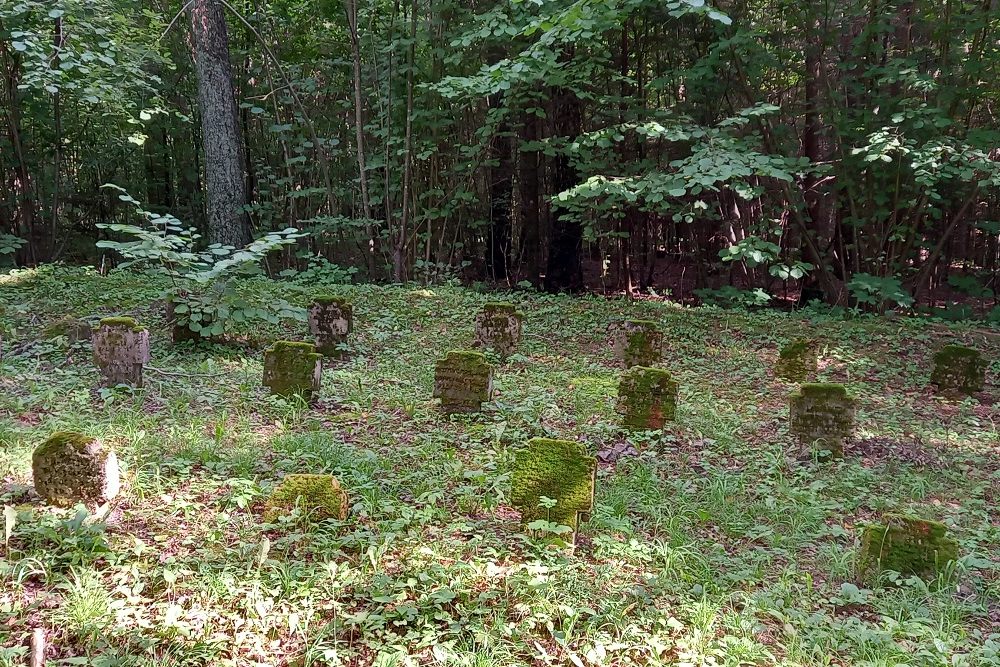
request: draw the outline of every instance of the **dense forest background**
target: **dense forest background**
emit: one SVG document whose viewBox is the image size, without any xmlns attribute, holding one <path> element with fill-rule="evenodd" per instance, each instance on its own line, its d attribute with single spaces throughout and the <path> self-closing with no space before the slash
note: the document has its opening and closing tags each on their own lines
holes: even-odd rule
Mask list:
<svg viewBox="0 0 1000 667">
<path fill-rule="evenodd" d="M 341 271 L 345 280 L 462 280 L 563 290 L 654 290 L 684 297 L 754 305 L 812 294 L 834 304 L 861 303 L 879 308 L 957 300 L 992 306 L 1000 249 L 996 107 L 1000 93 L 1000 9 L 996 0 L 686 0 L 263 0 L 15 0 L 0 7 L 0 257 L 21 266 L 57 261 L 113 265 L 119 257 L 96 243 L 120 238 L 118 225 L 168 215 L 197 228 L 206 241 L 236 247 L 292 226 L 305 234 L 268 257 L 267 271 Z"/>
</svg>

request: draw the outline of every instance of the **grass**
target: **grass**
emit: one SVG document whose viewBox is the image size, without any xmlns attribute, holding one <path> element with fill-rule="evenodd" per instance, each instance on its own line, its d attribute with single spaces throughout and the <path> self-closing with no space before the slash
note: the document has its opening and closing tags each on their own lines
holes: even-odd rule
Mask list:
<svg viewBox="0 0 1000 667">
<path fill-rule="evenodd" d="M 993 386 L 975 400 L 947 401 L 926 389 L 931 354 L 945 342 L 963 341 L 1000 360 L 1000 345 L 992 332 L 886 319 L 833 320 L 819 313 L 744 313 L 635 301 L 509 294 L 526 316 L 524 342 L 496 373 L 497 396 L 481 415 L 447 418 L 430 399 L 434 359 L 471 342 L 474 314 L 493 296 L 455 287 L 339 287 L 356 303 L 351 359 L 325 370 L 322 393 L 313 408 L 268 396 L 260 385 L 263 346 L 276 337 L 306 338 L 305 329 L 249 331 L 246 346 L 169 346 L 155 280 L 123 274 L 102 277 L 81 269 L 48 267 L 0 278 L 6 332 L 0 371 L 0 503 L 17 512 L 11 536 L 0 547 L 0 665 L 24 665 L 30 632 L 41 626 L 50 640 L 49 664 L 130 665 L 453 665 L 457 666 L 570 665 L 1000 665 L 1000 465 Z M 594 453 L 632 446 L 639 452 L 599 469 L 595 510 L 572 552 L 556 552 L 521 531 L 507 497 L 514 450 L 534 436 L 579 439 Z M 793 443 L 787 432 L 787 397 L 794 388 L 769 374 L 782 343 L 807 335 L 823 339 L 820 381 L 844 382 L 858 399 L 858 431 L 843 460 L 825 463 Z M 104 517 L 44 507 L 31 493 L 30 453 L 49 433 L 67 428 L 98 436 L 115 447 L 123 466 L 124 492 Z M 618 378 L 606 325 L 619 318 L 655 319 L 666 333 L 664 363 L 681 385 L 677 419 L 664 433 L 624 434 L 613 408 Z M 947 522 L 964 557 L 933 582 L 887 576 L 879 587 L 854 580 L 860 526 L 888 511 L 905 511 Z M 44 326 L 67 314 L 92 319 L 130 314 L 152 329 L 154 357 L 142 392 L 98 391 L 88 344 L 41 336 Z M 334 473 L 351 496 L 347 521 L 262 523 L 263 500 L 282 475 L 293 472 Z M 305 306 L 310 287 L 252 279 L 241 287 L 257 301 L 280 298 Z"/>
</svg>

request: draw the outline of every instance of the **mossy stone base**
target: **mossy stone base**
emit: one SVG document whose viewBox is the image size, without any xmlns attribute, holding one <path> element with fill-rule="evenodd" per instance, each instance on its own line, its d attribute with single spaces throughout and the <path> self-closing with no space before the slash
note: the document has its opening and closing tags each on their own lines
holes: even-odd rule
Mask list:
<svg viewBox="0 0 1000 667">
<path fill-rule="evenodd" d="M 319 474 L 290 474 L 274 489 L 265 504 L 264 521 L 271 523 L 277 521 L 280 517 L 290 515 L 296 507 L 306 512 L 311 520 L 319 521 L 332 518 L 342 520 L 346 519 L 349 508 L 347 494 L 334 476 Z"/>
<path fill-rule="evenodd" d="M 320 390 L 322 374 L 322 356 L 316 352 L 315 346 L 309 343 L 286 341 L 277 341 L 269 350 L 265 351 L 263 384 L 270 388 L 272 394 L 288 397 L 298 394 L 308 401 Z"/>
<path fill-rule="evenodd" d="M 309 322 L 310 330 L 315 338 L 317 351 L 321 354 L 328 357 L 343 357 L 343 351 L 339 347 L 346 342 L 349 334 L 353 331 L 353 304 L 344 298 L 324 295 L 316 297 L 309 309 Z"/>
<path fill-rule="evenodd" d="M 931 377 L 931 384 L 936 385 L 938 390 L 945 391 L 951 390 L 970 395 L 982 391 L 984 387 L 987 364 L 980 353 L 974 349 L 955 345 L 947 345 L 934 355 L 934 366 Z"/>
<path fill-rule="evenodd" d="M 120 489 L 120 472 L 115 452 L 96 439 L 78 433 L 60 432 L 52 435 L 33 452 L 32 467 L 35 490 L 47 503 L 62 507 L 70 507 L 78 503 L 92 506 L 104 504 L 117 496 Z"/>
<path fill-rule="evenodd" d="M 830 451 L 833 457 L 843 456 L 844 441 L 853 435 L 855 415 L 855 399 L 848 395 L 845 387 L 837 384 L 802 384 L 800 390 L 790 397 L 790 432 L 797 437 L 803 446 L 812 446 L 817 443 L 819 448 Z"/>
<path fill-rule="evenodd" d="M 61 337 L 66 338 L 67 342 L 72 345 L 80 341 L 87 341 L 91 340 L 93 330 L 93 326 L 89 323 L 81 319 L 69 315 L 65 315 L 47 324 L 42 331 L 42 337 L 49 340 Z"/>
<path fill-rule="evenodd" d="M 101 374 L 101 386 L 108 387 L 127 385 L 138 388 L 142 387 L 143 379 L 143 366 L 150 361 L 149 331 L 138 325 L 134 318 L 122 317 L 102 319 L 92 335 L 93 359 Z"/>
<path fill-rule="evenodd" d="M 869 526 L 864 529 L 858 567 L 862 579 L 880 571 L 890 570 L 905 575 L 927 576 L 937 574 L 948 562 L 958 559 L 958 544 L 947 535 L 947 527 L 941 523 L 903 515 L 886 515 L 883 524 Z"/>
<path fill-rule="evenodd" d="M 674 421 L 678 391 L 678 385 L 666 370 L 639 366 L 635 366 L 625 371 L 620 381 L 618 393 L 618 410 L 623 416 L 623 426 L 628 429 L 641 430 L 661 429 L 667 421 Z"/>
<path fill-rule="evenodd" d="M 619 325 L 615 333 L 614 349 L 616 358 L 627 368 L 634 366 L 652 366 L 660 361 L 663 341 L 663 335 L 658 326 L 655 322 L 644 320 L 628 320 Z"/>
<path fill-rule="evenodd" d="M 435 365 L 435 375 L 433 397 L 439 399 L 441 409 L 447 413 L 469 413 L 481 411 L 483 404 L 491 399 L 492 389 L 493 370 L 482 353 L 467 351 L 449 351 L 445 358 L 438 360 Z"/>
<path fill-rule="evenodd" d="M 483 310 L 477 315 L 475 323 L 475 346 L 493 350 L 502 356 L 508 356 L 515 351 L 522 338 L 523 314 L 517 311 L 513 304 L 492 302 L 484 305 Z"/>
<path fill-rule="evenodd" d="M 581 520 L 586 520 L 593 509 L 597 466 L 596 459 L 588 454 L 584 446 L 577 442 L 539 438 L 534 438 L 527 443 L 526 447 L 516 453 L 511 482 L 511 503 L 521 511 L 522 523 L 526 525 L 536 520 L 542 519 L 571 527 L 575 533 Z M 538 506 L 543 496 L 556 500 L 556 504 L 551 510 Z"/>
<path fill-rule="evenodd" d="M 818 350 L 819 346 L 817 342 L 809 339 L 797 339 L 781 348 L 774 371 L 775 377 L 792 382 L 803 382 L 815 376 L 818 371 Z"/>
</svg>

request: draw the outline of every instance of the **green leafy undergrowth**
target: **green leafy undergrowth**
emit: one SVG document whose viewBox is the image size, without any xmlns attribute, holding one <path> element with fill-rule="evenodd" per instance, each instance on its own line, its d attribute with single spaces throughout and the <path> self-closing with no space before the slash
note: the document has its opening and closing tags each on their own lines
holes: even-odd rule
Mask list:
<svg viewBox="0 0 1000 667">
<path fill-rule="evenodd" d="M 946 343 L 974 346 L 992 363 L 1000 349 L 991 331 L 862 316 L 847 322 L 806 315 L 687 309 L 663 303 L 525 294 L 486 295 L 457 288 L 338 286 L 356 306 L 351 358 L 326 367 L 315 403 L 270 396 L 261 384 L 263 348 L 275 339 L 309 340 L 303 323 L 269 323 L 247 330 L 240 345 L 171 346 L 155 279 L 122 272 L 103 277 L 84 269 L 45 267 L 0 277 L 5 335 L 0 371 L 0 507 L 0 638 L 0 665 L 25 664 L 27 642 L 34 627 L 46 631 L 52 664 L 135 665 L 852 665 L 1000 665 L 1000 515 L 996 509 L 1000 479 L 992 364 L 984 393 L 958 401 L 928 390 L 931 356 Z M 548 537 L 523 530 L 509 496 L 516 452 L 533 436 L 577 441 L 600 460 L 593 513 L 579 528 L 575 547 L 554 549 Z M 858 402 L 857 431 L 842 460 L 822 463 L 787 433 L 788 385 L 771 376 L 779 349 L 792 340 L 820 335 L 824 341 L 816 382 L 844 384 Z M 79 431 L 116 447 L 123 469 L 124 495 L 104 510 L 44 508 L 30 490 L 31 449 L 60 429 Z M 525 313 L 524 337 L 516 355 L 495 359 L 495 395 L 480 415 L 445 417 L 432 402 L 433 364 L 446 350 L 467 348 L 483 303 L 501 298 Z M 662 365 L 680 385 L 676 419 L 664 432 L 623 431 L 614 408 L 619 377 L 607 324 L 625 319 L 654 320 L 665 334 Z M 862 530 L 891 512 L 941 521 L 958 544 L 960 559 L 928 581 L 884 571 L 874 580 L 856 578 Z M 151 330 L 153 354 L 142 391 L 98 390 L 87 341 L 41 337 L 46 325 L 68 315 L 89 320 L 110 315 L 134 316 Z M 287 474 L 333 474 L 348 494 L 347 518 L 309 521 L 308 507 L 295 507 L 277 524 L 260 520 L 270 492 Z M 243 294 L 307 306 L 311 291 L 258 277 L 233 283 Z"/>
</svg>

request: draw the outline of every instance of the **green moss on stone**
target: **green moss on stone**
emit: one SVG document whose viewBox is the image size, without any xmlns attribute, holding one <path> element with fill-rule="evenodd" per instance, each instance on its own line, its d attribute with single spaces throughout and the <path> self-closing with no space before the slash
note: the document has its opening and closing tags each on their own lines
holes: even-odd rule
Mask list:
<svg viewBox="0 0 1000 667">
<path fill-rule="evenodd" d="M 568 526 L 577 531 L 582 515 L 589 515 L 593 508 L 597 464 L 596 459 L 588 454 L 584 446 L 579 443 L 569 441 L 534 438 L 528 442 L 526 447 L 516 453 L 511 482 L 511 503 L 520 509 L 523 524 L 542 519 Z M 540 507 L 539 503 L 542 496 L 557 500 L 556 505 L 550 509 Z"/>
<path fill-rule="evenodd" d="M 348 497 L 336 478 L 330 475 L 314 474 L 292 474 L 285 477 L 272 492 L 265 505 L 264 520 L 271 523 L 283 516 L 290 515 L 296 507 L 306 512 L 310 519 L 318 521 L 331 518 L 345 520 L 348 513 Z"/>
<path fill-rule="evenodd" d="M 931 377 L 931 383 L 937 386 L 939 390 L 954 390 L 968 395 L 982 391 L 985 384 L 986 364 L 981 354 L 976 349 L 955 345 L 946 345 L 934 355 L 934 367 Z"/>
<path fill-rule="evenodd" d="M 133 317 L 118 316 L 100 319 L 99 327 L 126 328 L 136 332 L 144 331 L 145 327 L 141 326 Z"/>
<path fill-rule="evenodd" d="M 46 455 L 56 451 L 60 451 L 67 447 L 79 452 L 85 451 L 86 447 L 95 441 L 95 438 L 75 432 L 61 431 L 53 434 L 34 450 L 37 455 Z"/>
<path fill-rule="evenodd" d="M 283 396 L 300 395 L 307 400 L 320 389 L 322 355 L 316 352 L 315 346 L 310 343 L 287 341 L 277 341 L 265 352 L 264 373 L 264 384 L 270 388 L 272 393 Z"/>
<path fill-rule="evenodd" d="M 616 354 L 627 368 L 634 366 L 651 366 L 660 360 L 663 335 L 656 322 L 645 320 L 628 320 L 621 325 L 616 343 Z"/>
<path fill-rule="evenodd" d="M 775 368 L 775 376 L 792 382 L 803 382 L 818 371 L 818 345 L 815 341 L 807 339 L 796 339 L 782 348 L 779 352 L 778 361 Z"/>
<path fill-rule="evenodd" d="M 446 356 L 436 362 L 433 397 L 440 399 L 442 410 L 448 413 L 467 413 L 480 411 L 483 403 L 490 401 L 492 391 L 492 376 L 493 370 L 482 353 L 471 351 L 453 351 L 448 352 Z"/>
<path fill-rule="evenodd" d="M 958 544 L 947 535 L 947 527 L 941 523 L 904 515 L 886 515 L 882 524 L 868 526 L 864 529 L 859 560 L 859 573 L 863 579 L 874 572 L 889 570 L 905 575 L 927 576 L 936 573 L 948 563 L 958 558 Z"/>
<path fill-rule="evenodd" d="M 853 434 L 854 426 L 855 400 L 849 396 L 845 387 L 838 384 L 808 383 L 800 386 L 799 390 L 790 397 L 790 432 L 797 437 L 802 445 L 809 446 L 818 443 L 821 449 L 828 451 L 835 457 L 842 457 L 845 440 Z"/>
<path fill-rule="evenodd" d="M 667 421 L 673 421 L 675 414 L 678 386 L 668 371 L 649 367 L 635 366 L 625 371 L 622 376 L 618 391 L 619 396 L 618 409 L 623 416 L 623 424 L 625 428 L 642 430 L 662 428 Z"/>
<path fill-rule="evenodd" d="M 508 356 L 514 352 L 521 339 L 523 316 L 513 304 L 500 302 L 490 302 L 485 304 L 482 311 L 477 315 L 475 323 L 475 346 L 491 349 L 503 356 Z"/>
<path fill-rule="evenodd" d="M 47 324 L 42 331 L 42 337 L 46 339 L 51 339 L 59 337 L 65 337 L 71 344 L 81 340 L 88 340 L 90 339 L 93 328 L 88 322 L 72 316 L 66 315 L 55 320 Z"/>
<path fill-rule="evenodd" d="M 486 302 L 483 307 L 484 311 L 491 314 L 516 315 L 520 316 L 521 315 L 514 304 L 507 302 Z"/>
<path fill-rule="evenodd" d="M 353 307 L 351 302 L 347 298 L 340 296 L 325 294 L 321 294 L 314 297 L 313 302 L 320 305 L 336 305 L 347 308 L 349 311 Z"/>
</svg>

